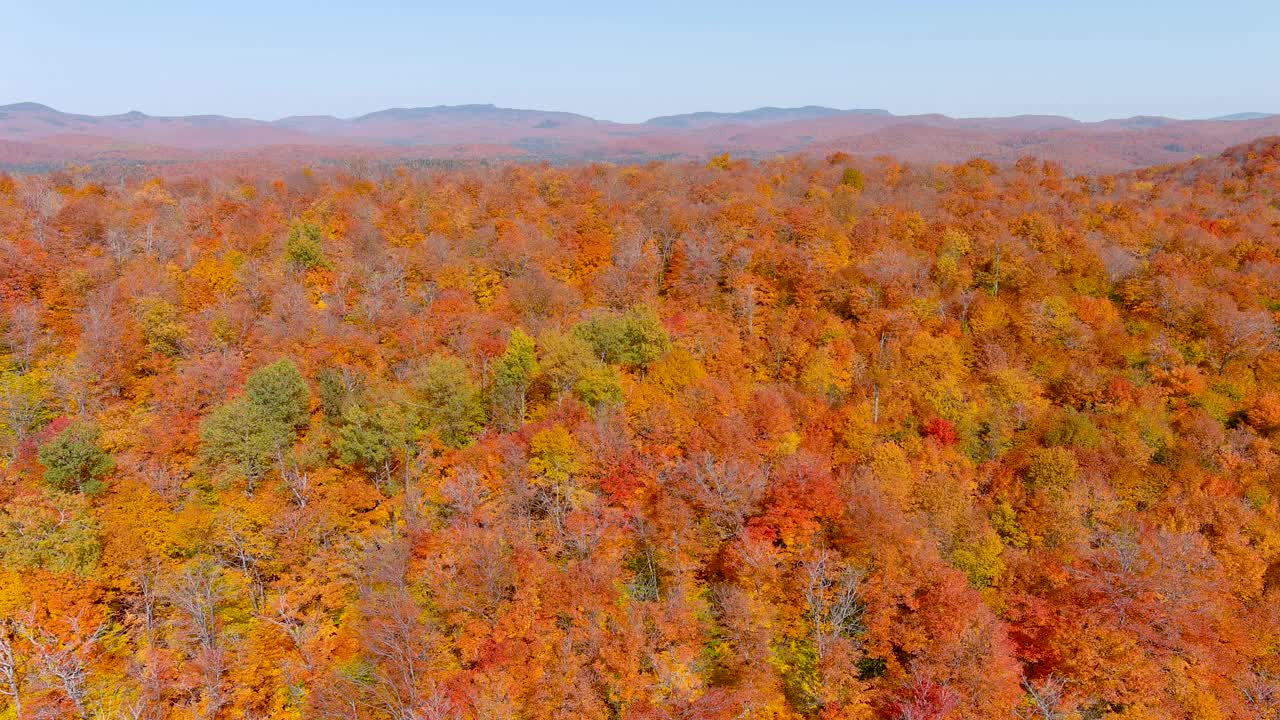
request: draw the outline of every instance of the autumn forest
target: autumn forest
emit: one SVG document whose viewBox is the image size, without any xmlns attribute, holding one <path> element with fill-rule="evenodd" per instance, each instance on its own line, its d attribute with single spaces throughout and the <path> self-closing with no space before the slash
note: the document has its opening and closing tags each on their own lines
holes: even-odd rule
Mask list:
<svg viewBox="0 0 1280 720">
<path fill-rule="evenodd" d="M 426 720 L 575 719 L 1200 720 L 1280 718 L 1280 138 L 1189 161 L 1114 174 L 1075 175 L 1053 161 L 918 163 L 841 153 L 621 164 L 346 163 L 176 171 L 81 167 L 0 176 L 0 718 Z"/>
</svg>

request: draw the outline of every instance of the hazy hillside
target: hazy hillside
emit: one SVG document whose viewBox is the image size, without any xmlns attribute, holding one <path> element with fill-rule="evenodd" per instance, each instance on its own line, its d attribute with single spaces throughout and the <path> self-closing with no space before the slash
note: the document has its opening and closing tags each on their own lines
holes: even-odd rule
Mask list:
<svg viewBox="0 0 1280 720">
<path fill-rule="evenodd" d="M 154 117 L 138 112 L 99 117 L 63 113 L 33 102 L 0 107 L 0 164 L 17 169 L 39 156 L 46 167 L 68 162 L 167 163 L 188 161 L 192 152 L 225 159 L 247 149 L 265 162 L 297 157 L 296 146 L 306 146 L 313 160 L 394 159 L 549 160 L 555 162 L 703 159 L 717 152 L 762 159 L 780 153 L 845 151 L 865 155 L 890 154 L 922 162 L 957 162 L 976 156 L 1007 163 L 1029 153 L 1058 162 L 1073 171 L 1111 171 L 1187 160 L 1265 135 L 1280 133 L 1280 116 L 1249 112 L 1212 120 L 1189 121 L 1155 117 L 1138 117 L 1089 123 L 1051 116 L 955 119 L 940 115 L 896 116 L 884 110 L 841 110 L 823 107 L 763 108 L 737 113 L 702 112 L 654 118 L 637 124 L 607 122 L 571 113 L 511 109 L 480 105 L 388 109 L 348 119 L 325 116 L 290 117 L 271 122 L 218 116 Z"/>
</svg>

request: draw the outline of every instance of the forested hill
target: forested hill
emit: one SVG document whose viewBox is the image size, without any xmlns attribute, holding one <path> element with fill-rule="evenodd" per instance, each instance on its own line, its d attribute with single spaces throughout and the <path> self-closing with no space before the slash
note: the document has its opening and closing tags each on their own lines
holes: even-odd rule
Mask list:
<svg viewBox="0 0 1280 720">
<path fill-rule="evenodd" d="M 845 155 L 615 166 L 255 171 L 109 181 L 77 168 L 0 181 L 0 718 L 411 720 L 517 718 L 722 719 L 1269 718 L 1280 712 L 1280 138 L 1194 161 L 1115 175 L 1072 175 L 1053 162 L 918 164 Z"/>
<path fill-rule="evenodd" d="M 1233 145 L 1280 132 L 1280 114 L 1244 113 L 1199 121 L 1147 116 L 1084 122 L 1063 116 L 1019 115 L 1010 117 L 954 118 L 939 114 L 899 115 L 876 109 L 843 110 L 817 106 L 790 108 L 765 107 L 741 112 L 699 112 L 654 118 L 642 123 L 617 123 L 572 113 L 504 108 L 485 104 L 386 109 L 352 118 L 297 116 L 270 121 L 214 115 L 154 116 L 138 111 L 100 116 L 69 113 L 31 102 L 0 106 L 0 170 L 43 172 L 75 164 L 169 171 L 176 167 L 208 174 L 212 163 L 283 172 L 302 163 L 500 162 L 505 161 L 576 163 L 599 161 L 640 163 L 658 160 L 703 160 L 723 152 L 759 160 L 800 152 L 819 157 L 838 151 L 869 157 L 884 153 L 917 163 L 960 162 L 976 157 L 1009 164 L 1028 153 L 1061 164 L 1070 172 L 1113 172 L 1213 156 Z"/>
</svg>

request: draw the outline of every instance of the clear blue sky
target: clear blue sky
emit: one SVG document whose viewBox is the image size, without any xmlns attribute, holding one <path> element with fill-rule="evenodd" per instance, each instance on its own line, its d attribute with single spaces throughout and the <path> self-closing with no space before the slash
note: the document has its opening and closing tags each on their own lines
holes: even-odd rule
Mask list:
<svg viewBox="0 0 1280 720">
<path fill-rule="evenodd" d="M 841 107 L 882 107 L 898 113 L 940 112 L 957 116 L 1053 113 L 1088 119 L 1148 114 L 1198 118 L 1241 111 L 1280 111 L 1280 0 L 1131 0 L 1060 2 L 844 1 L 772 3 L 639 0 L 630 3 L 349 1 L 23 0 L 0 0 L 0 104 L 31 100 L 74 112 L 105 114 L 138 109 L 153 114 L 219 113 L 268 119 L 294 114 L 355 115 L 387 107 L 492 102 L 503 106 L 566 110 L 624 122 L 691 110 L 738 110 L 764 105 L 820 104 Z"/>
</svg>

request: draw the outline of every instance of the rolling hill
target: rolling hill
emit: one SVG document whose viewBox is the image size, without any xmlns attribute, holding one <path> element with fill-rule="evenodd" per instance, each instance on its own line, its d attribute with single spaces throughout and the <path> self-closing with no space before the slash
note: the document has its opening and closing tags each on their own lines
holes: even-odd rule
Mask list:
<svg viewBox="0 0 1280 720">
<path fill-rule="evenodd" d="M 783 153 L 819 153 L 890 154 L 917 162 L 949 162 L 978 157 L 1006 163 L 1028 154 L 1059 162 L 1072 171 L 1112 171 L 1187 160 L 1280 131 L 1280 116 L 1249 112 L 1204 121 L 1145 116 L 1088 123 L 1060 116 L 1025 115 L 989 118 L 953 118 L 938 114 L 896 115 L 882 109 L 839 109 L 817 106 L 790 108 L 765 107 L 736 113 L 702 112 L 656 117 L 641 123 L 617 123 L 566 112 L 503 108 L 487 104 L 387 109 L 352 118 L 297 116 L 271 121 L 211 115 L 163 117 L 137 111 L 105 116 L 66 113 L 38 103 L 24 102 L 0 107 L 0 167 L 38 169 L 69 163 L 165 163 L 250 157 L 260 161 L 304 157 L 314 161 L 425 159 L 643 162 L 658 159 L 700 159 L 719 152 L 758 158 Z"/>
</svg>

